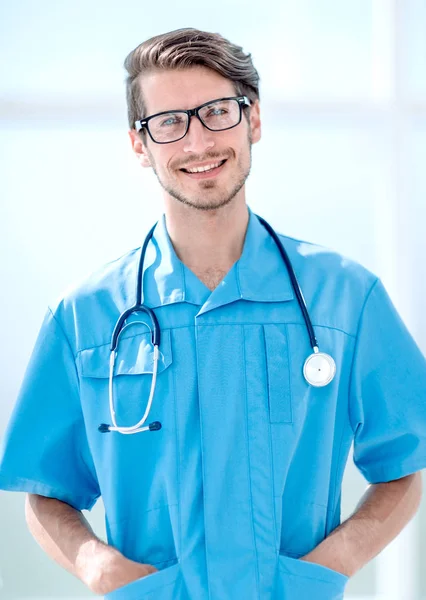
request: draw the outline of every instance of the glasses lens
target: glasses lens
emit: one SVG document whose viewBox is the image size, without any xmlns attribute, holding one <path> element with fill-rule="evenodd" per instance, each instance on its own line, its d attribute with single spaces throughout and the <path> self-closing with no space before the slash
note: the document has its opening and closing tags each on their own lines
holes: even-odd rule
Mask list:
<svg viewBox="0 0 426 600">
<path fill-rule="evenodd" d="M 199 112 L 200 117 L 207 127 L 213 130 L 220 130 L 229 128 L 234 126 L 239 122 L 240 116 L 240 106 L 237 100 L 223 100 L 217 101 L 203 107 Z"/>
<path fill-rule="evenodd" d="M 186 131 L 188 115 L 184 113 L 176 112 L 169 112 L 153 118 L 148 121 L 148 126 L 151 134 L 155 141 L 160 142 L 168 142 L 176 140 L 182 137 Z"/>
<path fill-rule="evenodd" d="M 237 100 L 232 99 L 230 100 L 221 100 L 213 102 L 199 110 L 199 115 L 203 123 L 212 130 L 221 130 L 230 128 L 238 124 L 240 117 L 240 106 Z M 181 112 L 168 112 L 153 118 L 148 121 L 148 125 L 151 135 L 156 142 L 162 143 L 175 141 L 183 137 L 187 127 L 188 114 Z"/>
</svg>

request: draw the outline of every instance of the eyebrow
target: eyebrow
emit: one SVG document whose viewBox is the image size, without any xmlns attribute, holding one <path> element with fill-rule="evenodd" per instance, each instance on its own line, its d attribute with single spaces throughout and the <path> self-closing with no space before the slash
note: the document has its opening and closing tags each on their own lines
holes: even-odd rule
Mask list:
<svg viewBox="0 0 426 600">
<path fill-rule="evenodd" d="M 157 112 L 151 114 L 146 117 L 145 118 L 171 112 L 179 112 L 188 110 L 192 110 L 194 108 L 198 108 L 215 102 L 221 100 L 225 98 L 233 98 L 236 96 L 226 96 L 224 97 L 220 97 L 212 99 L 197 105 L 196 107 L 192 107 L 191 109 L 168 109 Z"/>
</svg>

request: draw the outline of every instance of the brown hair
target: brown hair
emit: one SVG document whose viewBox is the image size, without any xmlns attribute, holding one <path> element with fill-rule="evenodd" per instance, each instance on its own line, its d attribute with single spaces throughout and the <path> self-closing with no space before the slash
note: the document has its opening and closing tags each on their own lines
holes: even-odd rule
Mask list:
<svg viewBox="0 0 426 600">
<path fill-rule="evenodd" d="M 155 36 L 143 42 L 129 53 L 124 62 L 124 66 L 128 74 L 126 81 L 126 93 L 129 128 L 134 129 L 135 120 L 145 118 L 146 108 L 138 76 L 153 70 L 182 69 L 200 65 L 210 68 L 233 82 L 237 96 L 245 95 L 253 102 L 259 99 L 259 75 L 252 63 L 251 54 L 245 54 L 240 46 L 235 45 L 217 33 L 206 32 L 193 28 L 183 28 Z M 142 129 L 141 133 L 145 134 L 146 130 Z"/>
</svg>

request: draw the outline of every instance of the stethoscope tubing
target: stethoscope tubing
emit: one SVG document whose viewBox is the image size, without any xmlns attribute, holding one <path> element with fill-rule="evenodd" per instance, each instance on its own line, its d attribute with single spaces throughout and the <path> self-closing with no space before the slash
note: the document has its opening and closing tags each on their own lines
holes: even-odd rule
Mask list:
<svg viewBox="0 0 426 600">
<path fill-rule="evenodd" d="M 152 423 L 145 427 L 141 427 L 147 418 L 150 411 L 156 384 L 161 333 L 160 327 L 154 311 L 142 303 L 142 292 L 143 272 L 146 250 L 158 223 L 158 220 L 152 227 L 146 236 L 141 248 L 136 285 L 136 303 L 121 314 L 114 328 L 111 341 L 110 350 L 109 397 L 110 410 L 113 426 L 102 424 L 98 428 L 100 432 L 115 431 L 122 433 L 136 433 L 140 431 L 157 430 L 161 428 L 161 423 L 157 421 Z M 129 326 L 141 321 L 133 321 L 123 327 L 124 322 L 134 312 L 145 312 L 151 320 L 151 341 L 154 348 L 154 356 L 153 377 L 147 407 L 143 417 L 136 425 L 127 427 L 119 427 L 116 421 L 113 397 L 113 387 L 114 367 L 118 344 L 118 339 L 121 333 Z M 307 382 L 314 386 L 322 387 L 328 384 L 334 378 L 336 366 L 332 357 L 319 351 L 318 344 L 310 317 L 307 308 L 306 302 L 288 255 L 280 239 L 274 230 L 265 219 L 256 214 L 254 214 L 272 237 L 280 253 L 285 264 L 305 322 L 313 352 L 304 362 L 303 373 Z"/>
<path fill-rule="evenodd" d="M 286 265 L 291 281 L 293 289 L 295 293 L 304 318 L 310 339 L 311 346 L 314 352 L 318 352 L 318 344 L 307 308 L 305 300 L 290 260 L 286 251 L 280 239 L 272 227 L 261 217 L 259 215 L 255 215 L 266 229 L 274 240 Z"/>
</svg>

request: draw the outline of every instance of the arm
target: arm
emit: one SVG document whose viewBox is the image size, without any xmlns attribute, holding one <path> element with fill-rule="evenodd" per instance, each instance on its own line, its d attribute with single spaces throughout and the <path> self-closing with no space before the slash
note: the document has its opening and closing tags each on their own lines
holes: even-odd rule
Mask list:
<svg viewBox="0 0 426 600">
<path fill-rule="evenodd" d="M 46 553 L 61 566 L 85 583 L 94 594 L 105 594 L 136 579 L 158 570 L 153 567 L 132 561 L 124 557 L 118 550 L 98 539 L 93 532 L 82 512 L 59 500 L 34 494 L 26 494 L 25 515 L 28 528 L 37 542 Z"/>
<path fill-rule="evenodd" d="M 299 559 L 318 563 L 342 573 L 350 577 L 384 549 L 401 531 L 417 512 L 422 494 L 422 481 L 421 472 L 419 471 L 399 479 L 382 483 L 372 484 L 368 487 L 350 518 L 341 524 L 315 548 Z"/>
</svg>

